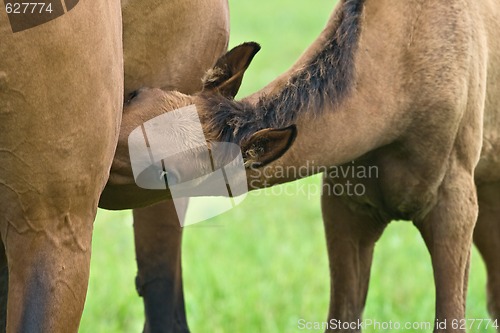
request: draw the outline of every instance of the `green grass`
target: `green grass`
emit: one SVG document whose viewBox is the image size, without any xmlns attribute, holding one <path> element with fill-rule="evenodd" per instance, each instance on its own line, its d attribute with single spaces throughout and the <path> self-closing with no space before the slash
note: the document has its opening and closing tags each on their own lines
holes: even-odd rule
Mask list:
<svg viewBox="0 0 500 333">
<path fill-rule="evenodd" d="M 297 323 L 300 318 L 310 321 L 324 321 L 327 313 L 329 294 L 328 265 L 318 196 L 307 196 L 299 188 L 319 183 L 317 176 L 285 186 L 297 195 L 274 195 L 271 189 L 251 193 L 240 206 L 209 221 L 186 227 L 183 248 L 184 276 L 188 318 L 192 332 L 234 332 L 249 333 L 298 332 Z M 321 31 L 334 5 L 333 1 L 315 0 L 294 2 L 279 0 L 232 0 L 231 4 L 231 46 L 253 39 L 263 45 L 245 77 L 240 96 L 246 95 L 262 87 L 289 67 Z M 89 290 L 80 332 L 141 332 L 144 317 L 141 300 L 135 291 L 134 280 L 136 270 L 133 242 L 131 212 L 114 212 L 100 211 L 95 226 Z M 406 322 L 434 321 L 434 288 L 430 258 L 418 233 L 411 223 L 394 222 L 387 229 L 376 248 L 365 318 L 381 321 Z M 489 318 L 486 311 L 484 266 L 474 249 L 472 260 L 468 305 L 468 318 Z M 495 332 L 491 330 L 471 330 L 471 332 Z M 370 328 L 365 332 L 376 332 Z"/>
</svg>

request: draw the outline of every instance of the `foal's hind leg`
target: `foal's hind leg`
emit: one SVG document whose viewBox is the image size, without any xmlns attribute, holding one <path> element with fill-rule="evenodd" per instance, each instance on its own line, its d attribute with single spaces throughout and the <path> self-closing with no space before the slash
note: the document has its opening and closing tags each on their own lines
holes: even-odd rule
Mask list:
<svg viewBox="0 0 500 333">
<path fill-rule="evenodd" d="M 468 279 L 468 272 L 473 231 L 477 216 L 477 200 L 474 182 L 471 175 L 457 168 L 449 171 L 440 188 L 436 206 L 422 219 L 414 220 L 415 224 L 420 230 L 431 256 L 434 274 L 436 293 L 436 324 L 433 332 L 466 332 L 460 327 L 456 327 L 451 324 L 465 318 L 466 295 Z M 446 321 L 446 329 L 442 323 Z"/>
<path fill-rule="evenodd" d="M 500 182 L 498 183 L 482 185 L 478 186 L 479 215 L 474 234 L 474 241 L 484 260 L 486 266 L 488 278 L 487 287 L 488 309 L 492 318 L 500 321 Z"/>
<path fill-rule="evenodd" d="M 327 248 L 330 264 L 331 289 L 330 296 L 330 304 L 328 320 L 337 320 L 337 322 L 356 322 L 361 318 L 367 296 L 374 245 L 382 233 L 387 223 L 376 220 L 367 215 L 354 212 L 346 203 L 344 199 L 331 194 L 326 194 L 327 190 L 322 196 L 322 209 L 327 242 Z M 359 330 L 354 328 L 348 330 L 331 327 L 326 332 L 358 332 Z"/>
<path fill-rule="evenodd" d="M 146 316 L 146 321 L 144 329 L 144 333 L 155 333 L 159 332 L 174 333 L 189 333 L 186 317 L 182 282 L 181 259 L 181 245 L 182 231 L 172 199 L 152 206 L 134 210 L 134 232 L 136 248 L 137 266 L 138 264 L 137 288 L 144 301 Z"/>
</svg>

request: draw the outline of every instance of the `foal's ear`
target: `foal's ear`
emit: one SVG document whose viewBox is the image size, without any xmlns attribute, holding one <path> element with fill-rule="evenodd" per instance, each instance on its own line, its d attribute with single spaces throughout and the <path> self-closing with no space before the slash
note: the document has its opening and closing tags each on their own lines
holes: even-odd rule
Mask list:
<svg viewBox="0 0 500 333">
<path fill-rule="evenodd" d="M 242 81 L 245 70 L 247 69 L 256 53 L 260 50 L 260 44 L 253 42 L 248 42 L 235 47 L 220 58 L 212 69 L 207 72 L 203 80 L 204 84 L 204 90 L 217 90 L 224 96 L 230 98 L 234 98 L 238 91 Z"/>
<path fill-rule="evenodd" d="M 265 165 L 281 157 L 291 146 L 295 139 L 297 134 L 297 130 L 295 125 L 290 126 L 285 128 L 277 129 L 270 128 L 261 130 L 255 133 L 241 145 L 244 159 L 247 166 L 260 167 Z"/>
</svg>

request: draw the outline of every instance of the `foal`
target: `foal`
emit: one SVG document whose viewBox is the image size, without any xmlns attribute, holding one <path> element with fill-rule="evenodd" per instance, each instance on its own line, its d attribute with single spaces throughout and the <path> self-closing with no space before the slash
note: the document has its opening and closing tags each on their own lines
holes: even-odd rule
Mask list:
<svg viewBox="0 0 500 333">
<path fill-rule="evenodd" d="M 394 219 L 411 220 L 422 234 L 432 258 L 436 290 L 436 319 L 447 322 L 447 329 L 435 328 L 435 332 L 465 332 L 451 321 L 464 319 L 468 269 L 474 227 L 480 210 L 475 240 L 487 266 L 489 309 L 493 318 L 500 319 L 500 267 L 496 256 L 500 251 L 500 227 L 498 201 L 500 197 L 500 115 L 500 98 L 497 93 L 500 76 L 500 42 L 495 41 L 495 34 L 500 28 L 500 5 L 492 0 L 408 1 L 345 0 L 340 2 L 324 30 L 292 68 L 258 92 L 240 101 L 232 100 L 246 69 L 259 47 L 253 43 L 244 44 L 225 55 L 207 75 L 204 92 L 190 96 L 158 90 L 142 90 L 124 115 L 123 137 L 143 120 L 192 103 L 197 107 L 208 141 L 225 141 L 240 144 L 248 168 L 247 175 L 251 188 L 258 188 L 294 180 L 295 176 L 272 172 L 285 167 L 321 166 L 325 173 L 322 205 L 331 272 L 331 297 L 329 318 L 353 323 L 361 317 L 366 299 L 374 245 L 389 222 Z M 330 176 L 328 169 L 347 164 L 356 168 L 377 167 L 377 177 Z M 348 183 L 366 188 L 362 195 L 335 194 L 331 189 L 338 183 Z M 121 178 L 121 182 L 133 182 L 130 171 L 124 170 L 122 162 Z M 121 139 L 120 145 L 126 146 L 126 140 Z"/>
</svg>

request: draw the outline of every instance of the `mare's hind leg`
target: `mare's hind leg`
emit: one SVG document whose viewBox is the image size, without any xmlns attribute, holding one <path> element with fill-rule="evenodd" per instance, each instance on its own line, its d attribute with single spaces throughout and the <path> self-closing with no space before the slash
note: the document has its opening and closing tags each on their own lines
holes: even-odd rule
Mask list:
<svg viewBox="0 0 500 333">
<path fill-rule="evenodd" d="M 484 260 L 486 266 L 488 279 L 487 286 L 488 309 L 492 318 L 500 321 L 500 182 L 498 183 L 482 185 L 478 186 L 479 214 L 478 221 L 474 233 L 474 241 Z"/>
<path fill-rule="evenodd" d="M 7 325 L 7 332 L 30 332 L 64 333 L 77 332 L 85 300 L 88 280 L 92 230 L 99 197 L 109 175 L 109 171 L 116 146 L 122 109 L 123 93 L 123 71 L 121 13 L 119 1 L 96 0 L 91 2 L 81 1 L 71 12 L 45 24 L 14 34 L 9 31 L 4 20 L 0 20 L 0 70 L 8 79 L 0 94 L 0 230 L 9 269 Z"/>
<path fill-rule="evenodd" d="M 181 259 L 181 244 L 182 232 L 172 199 L 149 207 L 134 210 L 134 229 L 138 274 L 136 282 L 139 294 L 143 297 L 146 315 L 146 321 L 144 329 L 145 333 L 159 332 L 178 333 L 189 333 L 186 317 L 182 282 Z"/>
<path fill-rule="evenodd" d="M 327 248 L 330 264 L 331 289 L 330 296 L 330 305 L 328 319 L 330 323 L 332 319 L 343 322 L 356 322 L 361 318 L 367 296 L 374 245 L 387 225 L 387 221 L 379 221 L 367 215 L 353 211 L 343 198 L 334 195 L 325 191 L 322 196 L 322 209 L 327 242 Z M 356 328 L 348 330 L 329 327 L 328 332 L 359 332 Z"/>
<path fill-rule="evenodd" d="M 84 303 L 87 289 L 91 248 L 91 236 L 96 207 L 90 208 L 94 203 L 86 199 L 88 209 L 84 209 L 84 203 L 76 198 L 72 198 L 72 203 L 78 208 L 78 212 L 71 209 L 61 214 L 57 214 L 57 207 L 33 204 L 25 215 L 9 216 L 1 222 L 2 237 L 5 247 L 9 272 L 7 326 L 7 332 L 77 332 Z"/>
<path fill-rule="evenodd" d="M 0 333 L 4 333 L 6 330 L 7 300 L 8 292 L 8 272 L 7 261 L 5 253 L 5 249 L 3 243 L 0 239 Z"/>
</svg>

